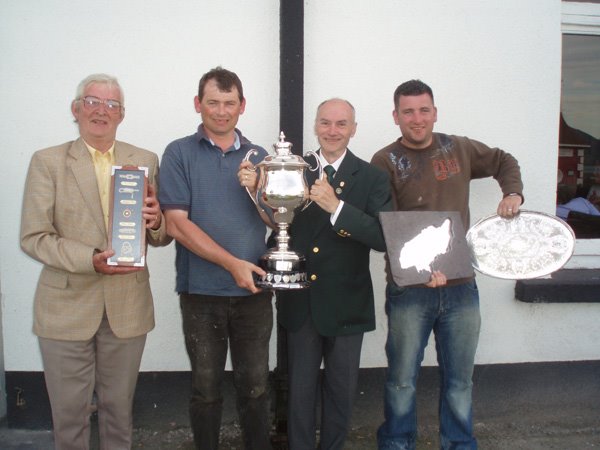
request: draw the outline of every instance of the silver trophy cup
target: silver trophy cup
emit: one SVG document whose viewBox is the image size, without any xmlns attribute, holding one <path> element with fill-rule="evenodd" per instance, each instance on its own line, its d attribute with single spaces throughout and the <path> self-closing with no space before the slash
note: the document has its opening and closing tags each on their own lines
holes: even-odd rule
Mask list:
<svg viewBox="0 0 600 450">
<path fill-rule="evenodd" d="M 264 289 L 274 289 L 279 290 L 307 288 L 309 284 L 306 271 L 306 261 L 304 256 L 288 248 L 289 239 L 288 228 L 296 213 L 306 208 L 311 202 L 309 198 L 309 189 L 305 175 L 306 169 L 313 171 L 319 170 L 319 179 L 322 175 L 322 168 L 317 154 L 309 150 L 305 155 L 314 155 L 317 165 L 314 169 L 301 157 L 291 153 L 292 144 L 285 141 L 285 135 L 281 131 L 278 143 L 274 144 L 275 155 L 268 155 L 259 163 L 255 165 L 259 173 L 255 195 L 247 188 L 248 193 L 260 211 L 264 211 L 269 218 L 276 233 L 276 246 L 268 250 L 260 259 L 258 264 L 266 272 L 265 276 L 257 280 L 256 285 Z M 249 160 L 251 156 L 257 154 L 256 150 L 250 150 L 246 155 L 245 160 Z"/>
</svg>

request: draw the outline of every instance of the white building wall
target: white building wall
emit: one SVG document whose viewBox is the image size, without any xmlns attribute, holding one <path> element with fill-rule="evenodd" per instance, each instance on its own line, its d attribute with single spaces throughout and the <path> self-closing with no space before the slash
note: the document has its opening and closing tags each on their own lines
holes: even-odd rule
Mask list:
<svg viewBox="0 0 600 450">
<path fill-rule="evenodd" d="M 125 89 L 127 112 L 117 137 L 160 154 L 171 140 L 194 132 L 199 120 L 192 103 L 201 74 L 219 64 L 237 72 L 244 83 L 248 105 L 239 127 L 254 141 L 270 149 L 279 134 L 279 1 L 271 0 L 209 2 L 184 0 L 173 3 L 155 0 L 106 1 L 101 5 L 63 0 L 0 0 L 0 92 L 4 101 L 0 174 L 0 267 L 6 371 L 42 370 L 36 339 L 31 332 L 32 300 L 40 266 L 20 251 L 18 240 L 23 185 L 29 160 L 35 150 L 76 138 L 77 131 L 68 108 L 78 82 L 89 73 L 101 71 L 116 74 Z M 356 107 L 359 126 L 350 148 L 365 159 L 397 137 L 399 132 L 391 117 L 393 89 L 402 81 L 419 77 L 433 87 L 439 112 L 436 130 L 465 135 L 512 152 L 522 164 L 527 208 L 552 213 L 555 193 L 560 90 L 561 10 L 560 0 L 453 1 L 387 0 L 371 3 L 360 0 L 309 0 L 305 2 L 305 150 L 317 148 L 311 127 L 317 103 L 334 95 L 349 99 Z M 495 363 L 599 359 L 600 304 L 527 305 L 514 300 L 514 283 L 478 275 L 483 323 L 477 363 Z M 146 371 L 186 370 L 189 366 L 184 350 L 177 297 L 174 291 L 174 246 L 150 250 L 149 261 L 158 325 L 149 335 L 141 368 Z M 386 319 L 383 310 L 383 257 L 375 253 L 372 267 L 377 297 L 377 330 L 365 336 L 363 367 L 385 366 Z M 501 194 L 492 179 L 472 184 L 472 220 L 493 213 Z M 598 264 L 599 247 L 580 242 L 578 251 L 589 253 L 582 265 Z M 424 363 L 435 364 L 435 355 L 429 346 Z"/>
<path fill-rule="evenodd" d="M 511 152 L 520 161 L 525 188 L 525 208 L 553 214 L 555 201 L 561 66 L 561 2 L 557 0 L 455 1 L 382 0 L 374 3 L 361 0 L 308 1 L 305 15 L 305 145 L 317 145 L 311 130 L 316 107 L 325 97 L 338 96 L 350 99 L 357 111 L 358 130 L 349 147 L 365 159 L 398 137 L 399 131 L 392 118 L 394 88 L 402 82 L 414 78 L 422 79 L 432 87 L 438 109 L 437 131 L 467 136 Z M 514 300 L 514 281 L 499 280 L 478 274 L 477 279 L 481 297 L 482 328 L 476 363 L 496 363 L 598 359 L 600 355 L 600 304 L 526 304 Z M 386 364 L 384 346 L 387 327 L 384 305 L 383 257 L 375 253 L 372 270 L 375 279 L 377 303 L 377 330 L 366 335 L 362 355 L 362 366 L 382 366 Z M 495 180 L 489 179 L 472 182 L 471 215 L 472 222 L 495 212 L 501 193 Z M 588 242 L 579 243 L 578 251 L 590 254 L 583 266 L 598 265 L 599 247 Z M 424 364 L 436 364 L 432 338 L 425 354 Z"/>
<path fill-rule="evenodd" d="M 31 331 L 33 295 L 41 265 L 22 253 L 19 247 L 20 214 L 23 188 L 30 157 L 35 150 L 74 139 L 78 133 L 69 108 L 77 83 L 90 73 L 107 72 L 118 77 L 125 93 L 126 115 L 117 133 L 117 138 L 162 154 L 167 144 L 177 138 L 194 133 L 200 120 L 193 103 L 201 75 L 218 64 L 235 71 L 243 81 L 247 105 L 238 127 L 254 142 L 269 146 L 277 140 L 279 121 L 279 0 L 227 1 L 207 1 L 109 0 L 101 2 L 58 0 L 0 0 L 0 96 L 7 106 L 2 113 L 0 157 L 0 194 L 3 213 L 0 217 L 0 273 L 3 290 L 6 371 L 42 370 L 37 341 Z M 148 260 L 156 311 L 156 328 L 149 334 L 141 370 L 186 370 L 189 366 L 183 343 L 178 298 L 174 292 L 175 278 L 174 266 L 175 248 L 173 243 L 167 247 L 149 250 Z"/>
</svg>

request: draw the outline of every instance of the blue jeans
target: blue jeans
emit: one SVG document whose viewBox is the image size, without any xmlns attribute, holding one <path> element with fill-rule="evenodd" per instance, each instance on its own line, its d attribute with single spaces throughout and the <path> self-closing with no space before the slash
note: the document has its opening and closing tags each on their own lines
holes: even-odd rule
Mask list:
<svg viewBox="0 0 600 450">
<path fill-rule="evenodd" d="M 477 444 L 473 435 L 472 418 L 472 378 L 475 354 L 479 336 L 480 326 L 479 297 L 475 280 L 463 284 L 436 288 L 412 287 L 401 288 L 389 283 L 386 292 L 386 312 L 388 316 L 388 337 L 386 345 L 388 368 L 384 394 L 384 409 L 385 421 L 377 431 L 379 450 L 412 450 L 416 449 L 417 429 L 416 394 L 417 378 L 431 331 L 434 331 L 440 376 L 439 418 L 440 422 L 440 447 L 445 450 L 477 449 Z"/>
<path fill-rule="evenodd" d="M 221 297 L 181 293 L 180 298 L 184 336 L 192 371 L 192 393 L 190 401 L 190 421 L 197 450 L 218 450 L 223 400 L 221 388 L 229 345 L 237 397 L 237 407 L 245 450 L 271 450 L 269 408 L 270 404 L 268 380 L 269 370 L 268 362 L 270 337 L 273 324 L 273 317 L 270 291 L 242 297 Z"/>
</svg>

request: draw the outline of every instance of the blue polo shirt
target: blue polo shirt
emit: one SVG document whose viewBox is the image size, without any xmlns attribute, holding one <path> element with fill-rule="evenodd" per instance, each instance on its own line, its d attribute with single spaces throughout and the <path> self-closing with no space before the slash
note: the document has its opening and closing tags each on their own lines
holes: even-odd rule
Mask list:
<svg viewBox="0 0 600 450">
<path fill-rule="evenodd" d="M 250 158 L 255 164 L 262 161 L 267 154 L 264 148 L 254 145 L 236 129 L 236 143 L 224 152 L 211 142 L 200 125 L 196 134 L 176 140 L 168 145 L 162 157 L 159 174 L 159 201 L 163 210 L 173 209 L 186 210 L 191 220 L 221 246 L 236 257 L 256 263 L 266 250 L 265 237 L 267 228 L 258 213 L 255 205 L 237 178 L 239 167 L 249 150 L 254 149 L 260 153 Z M 221 267 L 198 256 L 177 242 L 176 247 L 176 292 L 183 293 L 223 296 L 239 296 L 250 295 L 249 291 L 238 287 L 230 273 Z"/>
</svg>

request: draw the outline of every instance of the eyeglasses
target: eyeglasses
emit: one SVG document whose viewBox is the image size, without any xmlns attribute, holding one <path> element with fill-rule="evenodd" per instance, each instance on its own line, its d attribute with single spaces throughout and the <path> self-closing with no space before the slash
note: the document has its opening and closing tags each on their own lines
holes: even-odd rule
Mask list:
<svg viewBox="0 0 600 450">
<path fill-rule="evenodd" d="M 106 100 L 102 100 L 96 97 L 91 96 L 87 96 L 79 100 L 83 103 L 84 108 L 91 110 L 99 108 L 103 104 L 110 113 L 116 113 L 121 111 L 122 107 L 121 103 L 119 101 L 110 99 Z"/>
</svg>

